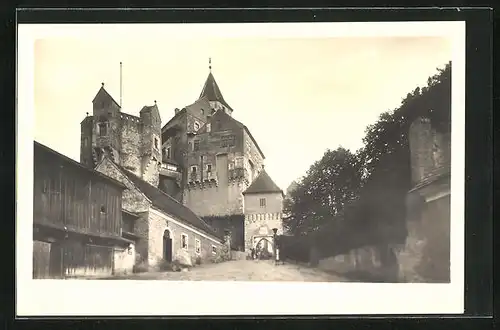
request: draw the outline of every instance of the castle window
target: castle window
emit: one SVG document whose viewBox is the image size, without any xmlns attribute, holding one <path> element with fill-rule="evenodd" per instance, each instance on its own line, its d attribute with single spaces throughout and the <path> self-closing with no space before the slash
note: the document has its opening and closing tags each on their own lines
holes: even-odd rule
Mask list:
<svg viewBox="0 0 500 330">
<path fill-rule="evenodd" d="M 199 141 L 194 141 L 193 146 L 193 151 L 198 151 L 199 149 L 199 143 L 200 145 Z"/>
<path fill-rule="evenodd" d="M 171 149 L 169 146 L 166 150 L 166 157 L 169 159 L 171 156 Z"/>
<path fill-rule="evenodd" d="M 204 109 L 201 109 L 201 114 L 204 115 L 205 113 Z"/>
<path fill-rule="evenodd" d="M 104 123 L 102 122 L 98 124 L 98 129 L 100 137 L 101 136 L 107 136 L 107 123 Z"/>
<path fill-rule="evenodd" d="M 233 170 L 234 168 L 234 163 L 229 163 L 229 170 Z"/>
<path fill-rule="evenodd" d="M 260 207 L 265 207 L 266 205 L 266 199 L 264 198 L 260 198 Z"/>
<path fill-rule="evenodd" d="M 199 130 L 200 126 L 201 125 L 197 122 L 195 122 L 194 125 L 194 130 L 197 131 Z"/>
<path fill-rule="evenodd" d="M 106 213 L 106 209 L 105 206 L 101 206 L 100 211 L 101 214 L 105 214 Z"/>
<path fill-rule="evenodd" d="M 242 168 L 243 166 L 243 158 L 239 157 L 235 159 L 235 167 L 238 168 Z"/>
<path fill-rule="evenodd" d="M 155 137 L 154 140 L 154 145 L 155 149 L 159 149 L 158 143 L 159 145 L 158 141 L 159 142 L 157 137 Z"/>
<path fill-rule="evenodd" d="M 195 253 L 199 255 L 200 253 L 201 255 L 201 241 L 199 239 L 195 239 Z"/>
<path fill-rule="evenodd" d="M 188 248 L 188 235 L 183 233 L 182 235 L 181 233 L 181 248 L 187 250 Z"/>
<path fill-rule="evenodd" d="M 235 135 L 230 135 L 226 136 L 222 136 L 221 139 L 221 147 L 231 147 L 235 145 L 234 136 Z"/>
<path fill-rule="evenodd" d="M 217 249 L 215 245 L 212 245 L 212 254 L 215 254 L 213 255 L 217 254 Z"/>
<path fill-rule="evenodd" d="M 211 164 L 207 164 L 207 172 L 210 173 L 212 172 L 212 165 Z"/>
<path fill-rule="evenodd" d="M 83 140 L 83 146 L 86 147 L 88 146 L 88 139 L 86 136 Z"/>
<path fill-rule="evenodd" d="M 194 177 L 197 173 L 197 166 L 192 166 L 191 169 L 191 175 L 194 175 Z"/>
<path fill-rule="evenodd" d="M 211 123 L 207 123 L 206 126 L 206 130 L 207 132 L 211 132 Z"/>
</svg>

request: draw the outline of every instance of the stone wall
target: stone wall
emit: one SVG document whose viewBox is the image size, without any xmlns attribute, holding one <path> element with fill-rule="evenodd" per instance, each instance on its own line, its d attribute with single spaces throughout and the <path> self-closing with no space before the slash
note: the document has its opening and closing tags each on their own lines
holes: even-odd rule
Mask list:
<svg viewBox="0 0 500 330">
<path fill-rule="evenodd" d="M 115 275 L 120 275 L 129 274 L 133 272 L 133 268 L 135 263 L 136 256 L 135 255 L 135 245 L 131 244 L 128 248 L 114 248 L 114 258 L 113 271 Z"/>
<path fill-rule="evenodd" d="M 142 125 L 141 146 L 142 179 L 147 182 L 156 187 L 158 187 L 159 179 L 159 165 L 162 157 L 161 152 L 162 145 L 161 136 L 161 120 L 157 106 L 155 105 L 151 107 L 143 108 L 140 113 Z"/>
<path fill-rule="evenodd" d="M 400 276 L 404 281 L 421 282 L 450 282 L 450 198 L 451 178 L 450 174 L 451 142 L 450 133 L 442 133 L 435 130 L 428 118 L 419 118 L 411 125 L 409 135 L 412 175 L 414 187 L 409 193 L 409 199 L 418 202 L 409 204 L 407 221 L 408 235 L 405 246 L 400 252 L 398 256 L 400 267 Z"/>
<path fill-rule="evenodd" d="M 451 138 L 450 133 L 441 133 L 436 130 L 428 118 L 418 118 L 411 124 L 409 132 L 409 139 L 412 174 L 412 181 L 416 184 L 432 174 L 434 170 L 441 167 L 450 165 L 451 153 Z"/>
<path fill-rule="evenodd" d="M 122 114 L 122 128 L 121 133 L 122 147 L 120 157 L 120 165 L 129 170 L 140 177 L 142 173 L 141 154 L 140 155 L 141 143 L 142 125 L 139 118 Z"/>
<path fill-rule="evenodd" d="M 122 194 L 122 208 L 129 212 L 138 214 L 139 218 L 135 221 L 134 228 L 134 234 L 140 235 L 140 238 L 136 243 L 135 249 L 137 254 L 136 257 L 138 263 L 148 259 L 148 250 L 147 245 L 149 228 L 148 230 L 148 212 L 150 207 L 150 203 L 147 199 L 109 159 L 104 159 L 96 168 L 96 170 L 122 183 L 127 187 Z"/>
<path fill-rule="evenodd" d="M 424 204 L 420 217 L 416 217 L 414 221 L 408 221 L 408 236 L 404 248 L 398 255 L 398 259 L 400 266 L 400 276 L 403 281 L 410 282 L 430 282 L 445 283 L 450 282 L 450 194 L 435 200 L 430 201 Z"/>
<path fill-rule="evenodd" d="M 351 250 L 348 253 L 324 258 L 319 258 L 317 267 L 322 270 L 342 275 L 357 280 L 365 282 L 399 282 L 399 268 L 396 259 L 390 260 L 388 253 L 395 250 L 388 246 L 366 246 L 361 248 Z"/>
<path fill-rule="evenodd" d="M 199 216 L 222 216 L 236 214 L 243 214 L 243 197 L 242 193 L 248 186 L 243 182 L 232 182 L 225 184 L 220 184 L 216 186 L 212 186 L 206 185 L 202 187 L 195 186 L 186 188 L 184 192 L 183 203 Z"/>
<path fill-rule="evenodd" d="M 156 268 L 163 259 L 163 237 L 166 230 L 170 231 L 170 235 L 173 247 L 172 252 L 173 260 L 177 260 L 183 264 L 190 266 L 195 264 L 197 257 L 200 257 L 202 263 L 210 262 L 217 254 L 212 254 L 212 245 L 216 246 L 217 251 L 221 248 L 222 242 L 209 238 L 205 235 L 196 232 L 186 226 L 182 226 L 175 222 L 173 218 L 167 215 L 160 216 L 157 212 L 149 212 L 149 248 L 148 263 L 151 268 Z M 185 233 L 188 237 L 188 246 L 187 250 L 182 248 L 181 243 L 181 235 Z M 196 240 L 199 240 L 201 244 L 201 250 L 198 255 L 195 248 Z"/>
<path fill-rule="evenodd" d="M 259 151 L 257 147 L 247 131 L 244 131 L 244 135 L 243 140 L 244 138 L 243 152 L 245 156 L 245 166 L 248 172 L 248 180 L 250 183 L 257 177 L 261 170 L 264 160 L 264 158 Z"/>
</svg>

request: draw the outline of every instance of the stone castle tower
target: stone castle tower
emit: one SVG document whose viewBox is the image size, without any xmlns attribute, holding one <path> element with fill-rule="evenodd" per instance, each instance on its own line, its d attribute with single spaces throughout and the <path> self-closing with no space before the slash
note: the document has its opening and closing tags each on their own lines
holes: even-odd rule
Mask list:
<svg viewBox="0 0 500 330">
<path fill-rule="evenodd" d="M 154 186 L 158 186 L 161 163 L 161 120 L 156 103 L 152 106 L 143 106 L 139 117 L 123 113 L 120 106 L 105 89 L 103 83 L 93 101 L 93 116 L 88 115 L 81 123 L 81 141 L 80 162 L 93 169 L 105 155 L 118 164 Z"/>
<path fill-rule="evenodd" d="M 230 230 L 233 247 L 244 250 L 244 227 L 245 223 L 243 193 L 260 173 L 265 159 L 264 155 L 247 127 L 233 118 L 233 109 L 225 100 L 210 68 L 210 71 L 198 99 L 193 103 L 181 109 L 176 109 L 173 117 L 162 129 L 162 139 L 163 161 L 168 167 L 181 169 L 177 175 L 174 171 L 160 171 L 160 188 L 176 198 L 204 219 L 218 231 Z"/>
<path fill-rule="evenodd" d="M 219 232 L 230 232 L 232 247 L 245 250 L 245 199 L 260 193 L 256 190 L 244 198 L 244 192 L 263 172 L 264 155 L 247 127 L 233 118 L 233 109 L 225 100 L 215 79 L 210 67 L 210 71 L 198 99 L 193 103 L 181 109 L 175 109 L 173 117 L 162 127 L 157 105 L 143 107 L 138 117 L 123 113 L 120 106 L 102 86 L 93 100 L 93 115 L 85 118 L 81 124 L 81 163 L 93 168 L 106 155 L 115 162 L 184 204 Z M 273 215 L 262 215 L 262 220 L 266 219 L 280 221 L 282 206 L 273 202 Z M 261 215 L 252 215 L 247 221 L 253 221 L 258 218 L 260 223 Z"/>
</svg>

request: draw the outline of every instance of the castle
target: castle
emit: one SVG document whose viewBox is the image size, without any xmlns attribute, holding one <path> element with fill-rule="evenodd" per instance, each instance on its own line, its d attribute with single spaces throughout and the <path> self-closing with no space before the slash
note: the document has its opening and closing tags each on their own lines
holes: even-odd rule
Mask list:
<svg viewBox="0 0 500 330">
<path fill-rule="evenodd" d="M 232 247 L 245 252 L 263 242 L 265 246 L 273 246 L 273 229 L 277 229 L 278 234 L 282 233 L 283 192 L 272 180 L 264 169 L 264 155 L 250 131 L 245 125 L 233 118 L 233 109 L 225 100 L 216 82 L 210 65 L 210 71 L 198 99 L 193 103 L 181 109 L 175 109 L 173 117 L 162 127 L 160 115 L 156 102 L 151 106 L 144 106 L 140 111 L 139 117 L 123 113 L 121 107 L 105 89 L 103 84 L 93 101 L 93 113 L 81 122 L 81 145 L 80 162 L 93 169 L 105 156 L 144 181 L 166 193 L 191 210 L 218 233 L 229 232 Z"/>
</svg>

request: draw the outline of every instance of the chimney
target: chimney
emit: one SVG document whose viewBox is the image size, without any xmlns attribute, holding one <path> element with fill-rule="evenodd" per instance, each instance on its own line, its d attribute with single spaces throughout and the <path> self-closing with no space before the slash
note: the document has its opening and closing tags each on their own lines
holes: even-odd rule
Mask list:
<svg viewBox="0 0 500 330">
<path fill-rule="evenodd" d="M 175 108 L 174 113 L 177 114 L 180 110 L 177 108 Z"/>
</svg>

